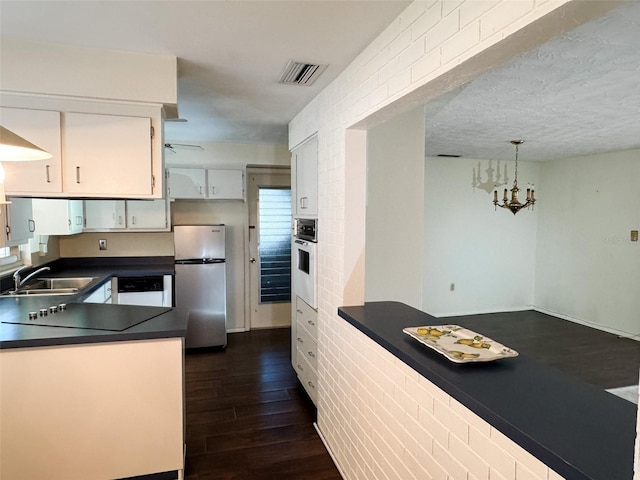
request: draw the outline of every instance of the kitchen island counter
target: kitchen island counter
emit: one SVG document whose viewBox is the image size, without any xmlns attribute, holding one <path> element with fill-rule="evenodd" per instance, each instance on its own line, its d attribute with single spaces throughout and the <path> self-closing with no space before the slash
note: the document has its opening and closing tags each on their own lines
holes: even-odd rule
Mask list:
<svg viewBox="0 0 640 480">
<path fill-rule="evenodd" d="M 631 480 L 633 473 L 633 455 L 636 419 L 636 406 L 605 391 L 535 361 L 524 351 L 517 357 L 482 363 L 456 364 L 401 332 L 404 327 L 451 323 L 451 318 L 443 321 L 406 305 L 395 302 L 371 302 L 361 306 L 339 308 L 338 315 L 389 352 L 563 477 L 568 479 L 593 480 Z M 492 333 L 495 328 L 489 315 L 484 315 L 481 323 L 459 324 L 509 346 L 508 340 Z"/>
<path fill-rule="evenodd" d="M 96 277 L 95 281 L 74 295 L 44 296 L 38 295 L 15 297 L 0 297 L 0 349 L 138 340 L 161 338 L 185 337 L 187 321 L 180 318 L 167 308 L 157 307 L 98 304 L 84 304 L 82 316 L 76 316 L 77 324 L 65 322 L 65 326 L 26 325 L 18 322 L 25 322 L 28 318 L 28 313 L 62 303 L 69 304 L 83 302 L 94 290 L 114 276 L 166 275 L 175 273 L 172 257 L 154 257 L 147 259 L 117 258 L 109 259 L 63 259 L 48 264 L 52 270 L 41 275 L 48 277 L 62 277 L 85 276 Z M 119 331 L 93 328 L 87 328 L 96 316 L 104 316 L 107 311 L 111 316 L 120 314 L 134 318 L 130 327 Z M 55 315 L 65 315 L 58 312 L 48 318 L 55 319 Z"/>
</svg>

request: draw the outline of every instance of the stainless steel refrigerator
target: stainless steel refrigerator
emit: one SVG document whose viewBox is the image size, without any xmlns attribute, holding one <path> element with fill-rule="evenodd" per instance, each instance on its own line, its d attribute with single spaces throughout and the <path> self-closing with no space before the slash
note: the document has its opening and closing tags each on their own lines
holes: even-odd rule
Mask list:
<svg viewBox="0 0 640 480">
<path fill-rule="evenodd" d="M 191 348 L 214 346 L 227 346 L 226 323 L 226 272 L 225 249 L 225 225 L 181 225 L 174 228 L 175 266 L 175 308 L 178 314 L 188 317 L 187 335 L 185 346 Z"/>
</svg>

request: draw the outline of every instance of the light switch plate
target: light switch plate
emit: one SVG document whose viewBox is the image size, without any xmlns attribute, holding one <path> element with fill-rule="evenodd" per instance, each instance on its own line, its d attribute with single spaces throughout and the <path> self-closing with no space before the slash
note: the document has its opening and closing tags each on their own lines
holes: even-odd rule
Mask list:
<svg viewBox="0 0 640 480">
<path fill-rule="evenodd" d="M 630 240 L 633 242 L 637 242 L 638 240 L 638 230 L 631 230 L 630 236 Z"/>
<path fill-rule="evenodd" d="M 107 250 L 107 240 L 105 239 L 99 239 L 98 242 L 99 250 Z"/>
</svg>

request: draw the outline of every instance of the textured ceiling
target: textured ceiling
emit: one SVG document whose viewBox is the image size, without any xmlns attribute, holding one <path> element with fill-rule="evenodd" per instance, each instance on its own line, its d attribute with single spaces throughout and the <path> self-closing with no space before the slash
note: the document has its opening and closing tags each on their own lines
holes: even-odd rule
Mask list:
<svg viewBox="0 0 640 480">
<path fill-rule="evenodd" d="M 640 1 L 632 1 L 602 17 L 554 39 L 430 103 L 426 107 L 426 155 L 451 154 L 480 159 L 513 159 L 515 150 L 509 142 L 513 139 L 525 139 L 519 150 L 519 159 L 524 160 L 547 160 L 603 152 L 640 148 Z"/>
<path fill-rule="evenodd" d="M 178 113 L 187 123 L 166 123 L 165 136 L 168 141 L 204 142 L 209 141 L 286 143 L 288 122 L 332 80 L 383 30 L 406 8 L 410 0 L 233 0 L 208 0 L 204 1 L 178 0 L 68 1 L 0 0 L 0 32 L 5 36 L 44 42 L 108 49 L 178 56 Z M 278 85 L 277 80 L 290 59 L 329 65 L 313 86 Z"/>
</svg>

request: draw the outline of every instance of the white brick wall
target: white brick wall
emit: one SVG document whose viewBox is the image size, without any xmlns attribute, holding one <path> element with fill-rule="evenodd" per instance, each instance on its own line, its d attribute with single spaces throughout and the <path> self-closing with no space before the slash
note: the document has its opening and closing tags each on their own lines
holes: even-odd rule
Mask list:
<svg viewBox="0 0 640 480">
<path fill-rule="evenodd" d="M 568 3 L 576 6 L 580 0 L 431 0 L 414 2 L 328 87 L 300 112 L 290 124 L 289 143 L 292 148 L 317 131 L 319 144 L 319 391 L 318 420 L 319 426 L 347 479 L 526 480 L 557 480 L 561 477 L 443 392 L 337 317 L 337 307 L 342 305 L 344 286 L 344 243 L 351 240 L 344 236 L 345 198 L 345 130 L 373 114 L 384 115 L 389 104 L 405 110 L 417 104 L 416 95 L 424 95 L 425 87 L 459 65 L 523 27 Z M 563 21 L 558 19 L 550 28 L 557 28 Z"/>
</svg>

